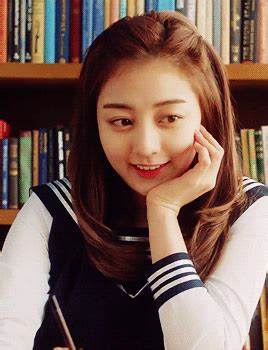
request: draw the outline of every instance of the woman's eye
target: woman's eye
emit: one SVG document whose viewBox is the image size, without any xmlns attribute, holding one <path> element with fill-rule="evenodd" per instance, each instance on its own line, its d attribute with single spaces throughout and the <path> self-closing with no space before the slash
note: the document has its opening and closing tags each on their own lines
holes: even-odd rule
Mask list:
<svg viewBox="0 0 268 350">
<path fill-rule="evenodd" d="M 122 119 L 117 119 L 111 122 L 113 125 L 120 126 L 126 126 L 130 124 L 128 124 L 129 120 L 131 123 L 130 119 L 124 118 L 120 118 Z M 121 125 L 117 123 L 122 121 L 122 124 Z"/>
<path fill-rule="evenodd" d="M 181 117 L 177 115 L 169 115 L 163 118 L 164 119 L 168 120 L 168 123 L 174 123 L 177 119 L 181 119 Z"/>
</svg>

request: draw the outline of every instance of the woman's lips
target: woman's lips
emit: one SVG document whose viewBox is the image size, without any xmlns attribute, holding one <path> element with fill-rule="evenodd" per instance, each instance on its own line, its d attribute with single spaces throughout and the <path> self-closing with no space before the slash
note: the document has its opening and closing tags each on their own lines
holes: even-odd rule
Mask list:
<svg viewBox="0 0 268 350">
<path fill-rule="evenodd" d="M 133 165 L 134 168 L 139 176 L 147 178 L 155 177 L 161 174 L 161 173 L 166 166 L 169 162 L 166 163 L 162 165 L 158 168 L 153 170 L 143 170 L 138 168 L 137 166 Z"/>
</svg>

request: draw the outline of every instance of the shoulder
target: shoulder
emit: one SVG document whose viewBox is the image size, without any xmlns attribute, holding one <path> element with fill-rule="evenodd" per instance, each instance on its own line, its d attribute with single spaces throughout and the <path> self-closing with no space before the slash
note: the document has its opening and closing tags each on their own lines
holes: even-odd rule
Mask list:
<svg viewBox="0 0 268 350">
<path fill-rule="evenodd" d="M 33 187 L 30 190 L 31 194 L 33 191 L 40 199 L 43 202 L 47 209 L 53 217 L 57 215 L 64 217 L 68 213 L 77 224 L 77 219 L 73 209 L 71 191 L 71 185 L 69 180 L 66 176 L 64 178 Z"/>
<path fill-rule="evenodd" d="M 243 190 L 246 194 L 248 198 L 247 205 L 241 210 L 240 208 L 239 212 L 235 210 L 233 224 L 241 223 L 244 222 L 251 225 L 258 220 L 264 222 L 268 217 L 268 186 L 264 185 L 264 184 L 257 181 L 248 177 L 244 176 L 243 179 Z"/>
</svg>

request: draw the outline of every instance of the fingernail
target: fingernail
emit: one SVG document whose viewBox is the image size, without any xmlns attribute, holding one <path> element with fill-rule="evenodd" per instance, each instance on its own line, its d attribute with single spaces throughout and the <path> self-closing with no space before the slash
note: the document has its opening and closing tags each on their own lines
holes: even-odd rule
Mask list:
<svg viewBox="0 0 268 350">
<path fill-rule="evenodd" d="M 202 136 L 201 132 L 199 130 L 195 130 L 195 132 L 198 136 Z"/>
</svg>

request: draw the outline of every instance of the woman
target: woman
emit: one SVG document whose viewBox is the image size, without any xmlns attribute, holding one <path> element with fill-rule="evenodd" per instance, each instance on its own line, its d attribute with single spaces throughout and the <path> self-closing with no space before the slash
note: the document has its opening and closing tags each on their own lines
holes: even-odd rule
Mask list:
<svg viewBox="0 0 268 350">
<path fill-rule="evenodd" d="M 243 176 L 235 145 L 235 121 L 226 74 L 217 53 L 198 33 L 193 25 L 178 13 L 164 12 L 147 14 L 119 20 L 97 37 L 87 52 L 80 75 L 77 105 L 72 127 L 72 146 L 68 168 L 68 178 L 33 188 L 33 193 L 12 225 L 4 246 L 0 269 L 10 272 L 3 277 L 4 287 L 0 289 L 1 311 L 0 344 L 22 348 L 46 349 L 65 345 L 48 299 L 52 295 L 56 295 L 76 347 L 91 349 L 241 349 L 249 331 L 251 319 L 258 302 L 265 279 L 268 256 L 267 242 L 268 208 L 267 186 Z M 14 294 L 14 285 L 23 290 L 23 298 Z M 10 333 L 12 322 L 16 322 L 17 328 Z M 25 246 L 29 255 L 25 257 Z"/>
</svg>

